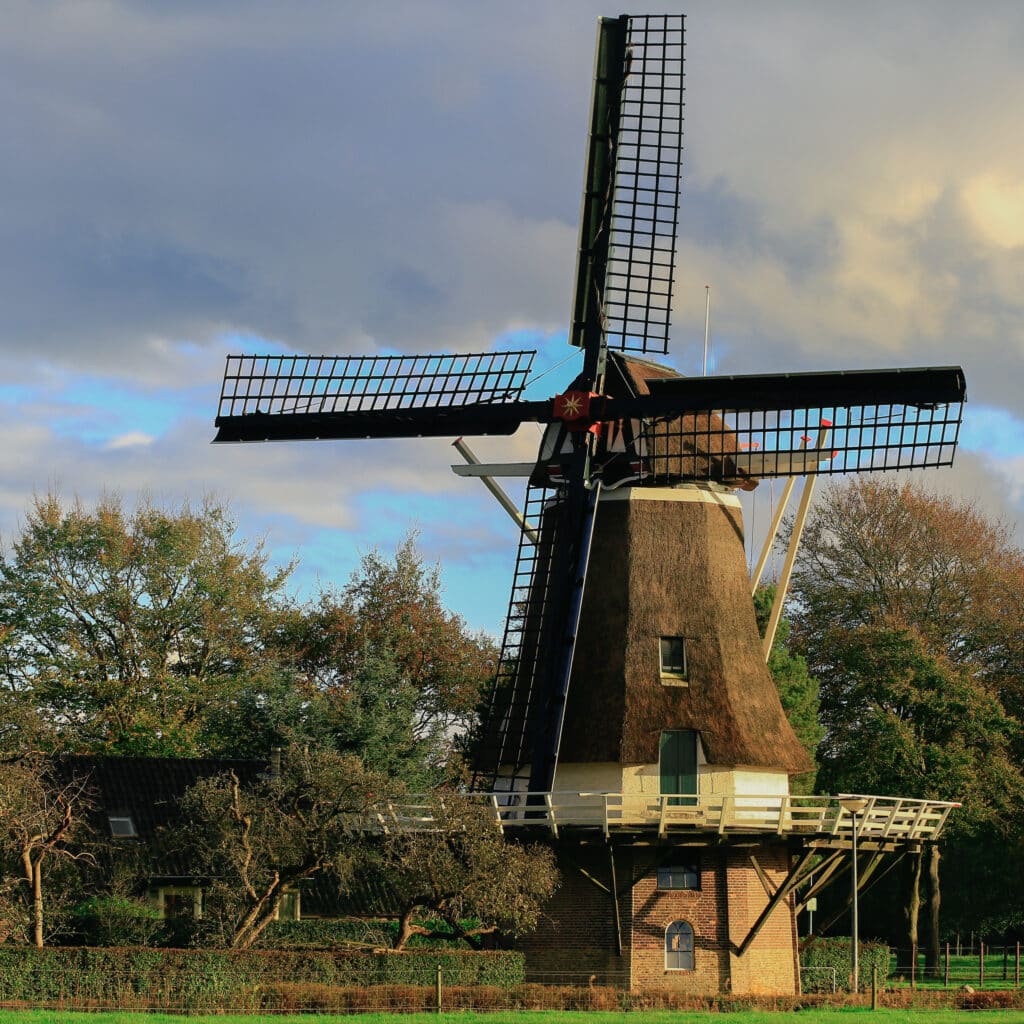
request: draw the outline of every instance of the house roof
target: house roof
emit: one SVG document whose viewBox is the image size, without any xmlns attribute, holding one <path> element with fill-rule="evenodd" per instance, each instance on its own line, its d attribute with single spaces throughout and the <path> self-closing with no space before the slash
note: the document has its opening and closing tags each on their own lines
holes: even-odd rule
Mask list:
<svg viewBox="0 0 1024 1024">
<path fill-rule="evenodd" d="M 180 800 L 188 789 L 200 780 L 233 770 L 243 782 L 253 781 L 268 768 L 263 760 L 150 757 L 105 757 L 69 755 L 55 758 L 56 768 L 63 777 L 85 781 L 93 804 L 88 816 L 97 834 L 118 839 L 136 839 L 148 845 L 152 843 L 160 829 L 174 822 Z M 195 873 L 195 865 L 186 864 L 181 858 L 162 855 L 156 869 L 161 877 L 186 877 Z M 125 826 L 123 819 L 130 820 L 130 826 Z"/>
</svg>

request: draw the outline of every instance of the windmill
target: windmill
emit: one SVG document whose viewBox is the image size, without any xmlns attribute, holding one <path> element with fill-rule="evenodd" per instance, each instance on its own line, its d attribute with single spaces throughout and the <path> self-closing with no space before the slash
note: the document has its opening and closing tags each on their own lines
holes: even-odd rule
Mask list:
<svg viewBox="0 0 1024 1024">
<path fill-rule="evenodd" d="M 966 386 L 960 367 L 870 370 L 687 378 L 651 360 L 667 354 L 679 205 L 683 109 L 683 17 L 659 16 L 603 18 L 599 27 L 569 344 L 582 350 L 583 368 L 561 393 L 542 401 L 523 397 L 535 353 L 524 351 L 408 356 L 229 356 L 216 421 L 218 442 L 509 435 L 529 421 L 545 427 L 536 461 L 526 465 L 458 467 L 461 474 L 481 477 L 501 495 L 495 476 L 527 477 L 515 575 L 498 674 L 474 750 L 476 788 L 523 794 L 520 822 L 552 821 L 552 795 L 563 789 L 648 792 L 654 771 L 662 838 L 666 820 L 698 821 L 698 767 L 718 766 L 726 798 L 741 795 L 746 776 L 781 787 L 808 763 L 783 714 L 764 663 L 750 600 L 737 491 L 769 478 L 951 465 Z M 792 871 L 773 893 L 765 918 L 798 880 Z M 764 923 L 759 920 L 736 947 L 742 956 Z M 670 941 L 686 946 L 686 932 L 676 929 Z"/>
</svg>

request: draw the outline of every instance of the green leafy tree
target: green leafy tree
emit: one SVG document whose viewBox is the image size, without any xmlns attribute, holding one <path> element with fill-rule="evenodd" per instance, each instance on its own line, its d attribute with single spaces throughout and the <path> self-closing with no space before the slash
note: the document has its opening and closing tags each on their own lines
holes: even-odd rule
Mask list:
<svg viewBox="0 0 1024 1024">
<path fill-rule="evenodd" d="M 260 545 L 248 549 L 234 539 L 234 524 L 225 508 L 214 503 L 170 512 L 144 504 L 128 515 L 117 497 L 107 497 L 92 511 L 77 503 L 68 507 L 53 495 L 37 499 L 0 569 L 0 683 L 23 714 L 34 713 L 49 726 L 52 741 L 77 751 L 143 755 L 191 755 L 203 753 L 204 711 L 245 679 L 259 676 L 265 669 L 262 640 L 268 617 L 276 611 L 289 570 L 270 571 Z"/>
<path fill-rule="evenodd" d="M 539 845 L 523 846 L 505 839 L 490 807 L 477 804 L 452 791 L 435 794 L 421 810 L 423 823 L 409 822 L 405 828 L 392 829 L 381 839 L 378 866 L 384 880 L 403 905 L 396 948 L 403 949 L 413 935 L 461 939 L 479 948 L 483 935 L 498 931 L 517 936 L 535 929 L 544 903 L 557 888 L 559 876 L 551 849 Z M 424 918 L 432 919 L 432 924 L 421 923 Z"/>
<path fill-rule="evenodd" d="M 781 704 L 789 722 L 812 762 L 816 761 L 818 746 L 826 732 L 819 720 L 819 682 L 808 671 L 806 659 L 791 649 L 790 639 L 791 625 L 785 616 L 779 621 L 768 663 L 768 667 L 779 694 Z M 777 589 L 773 585 L 758 587 L 754 597 L 755 610 L 759 628 L 763 636 Z M 791 785 L 792 791 L 799 794 L 808 794 L 814 792 L 816 772 L 812 771 L 793 778 Z"/>
<path fill-rule="evenodd" d="M 820 750 L 819 787 L 963 801 L 965 807 L 951 818 L 948 835 L 950 844 L 978 841 L 1004 843 L 1018 834 L 1022 797 L 1019 725 L 1011 712 L 1021 690 L 1017 656 L 1022 558 L 1002 526 L 988 522 L 973 506 L 930 494 L 917 484 L 862 478 L 824 490 L 808 521 L 793 578 L 793 641 L 821 685 L 821 717 L 827 733 Z M 907 898 L 907 940 L 916 944 L 922 875 L 927 884 L 929 961 L 937 963 L 940 932 L 939 847 L 931 844 L 924 873 L 920 856 L 912 859 Z"/>
<path fill-rule="evenodd" d="M 206 898 L 202 926 L 207 939 L 239 948 L 251 947 L 278 913 L 283 895 L 303 880 L 326 874 L 342 885 L 348 879 L 361 841 L 358 826 L 375 803 L 387 801 L 388 785 L 382 777 L 366 772 L 358 759 L 326 751 L 307 751 L 292 747 L 283 754 L 280 773 L 245 783 L 234 771 L 197 782 L 182 798 L 180 821 L 166 832 L 166 844 L 194 865 L 195 873 L 213 879 Z"/>
<path fill-rule="evenodd" d="M 296 668 L 299 686 L 319 700 L 320 721 L 332 732 L 338 750 L 362 750 L 369 764 L 383 768 L 389 764 L 413 786 L 429 781 L 432 785 L 453 772 L 452 751 L 455 738 L 471 721 L 481 692 L 494 674 L 497 651 L 488 636 L 470 631 L 462 618 L 444 609 L 439 568 L 425 564 L 410 536 L 398 547 L 392 560 L 371 551 L 343 589 L 324 591 L 312 605 L 293 609 L 279 624 L 271 641 L 278 656 Z M 396 759 L 400 750 L 408 753 L 408 772 L 400 771 Z"/>
</svg>

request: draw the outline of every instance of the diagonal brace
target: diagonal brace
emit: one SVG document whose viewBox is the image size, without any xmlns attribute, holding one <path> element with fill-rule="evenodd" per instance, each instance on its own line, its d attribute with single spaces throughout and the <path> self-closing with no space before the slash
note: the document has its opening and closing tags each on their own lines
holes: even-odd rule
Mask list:
<svg viewBox="0 0 1024 1024">
<path fill-rule="evenodd" d="M 806 849 L 797 862 L 791 869 L 763 910 L 736 951 L 736 956 L 742 956 L 764 925 L 774 910 L 780 905 L 811 870 L 810 862 L 817 852 L 812 849 Z"/>
</svg>

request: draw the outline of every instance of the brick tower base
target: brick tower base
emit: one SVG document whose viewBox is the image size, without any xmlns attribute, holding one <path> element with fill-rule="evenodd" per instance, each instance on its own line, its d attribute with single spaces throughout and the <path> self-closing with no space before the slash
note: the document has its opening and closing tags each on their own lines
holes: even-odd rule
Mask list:
<svg viewBox="0 0 1024 1024">
<path fill-rule="evenodd" d="M 528 978 L 537 981 L 593 981 L 598 984 L 618 984 L 636 990 L 661 988 L 698 995 L 731 994 L 794 994 L 800 990 L 796 931 L 792 898 L 778 906 L 740 956 L 739 949 L 770 899 L 766 886 L 774 891 L 786 876 L 790 861 L 786 844 L 766 837 L 739 845 L 697 847 L 674 845 L 611 845 L 564 840 L 554 843 L 563 883 L 548 905 L 538 930 L 516 944 L 526 955 Z"/>
</svg>

